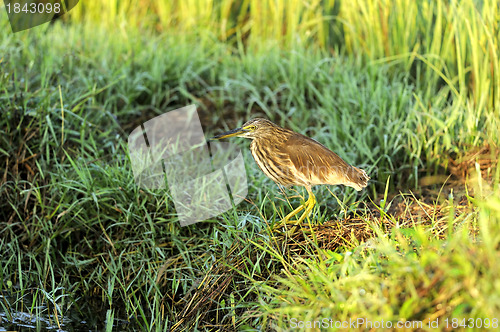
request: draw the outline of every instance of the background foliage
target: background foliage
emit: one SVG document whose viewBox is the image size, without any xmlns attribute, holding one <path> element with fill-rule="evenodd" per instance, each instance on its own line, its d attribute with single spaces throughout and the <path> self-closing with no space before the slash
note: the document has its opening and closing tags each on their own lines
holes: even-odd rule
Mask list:
<svg viewBox="0 0 500 332">
<path fill-rule="evenodd" d="M 176 1 L 133 0 L 127 1 L 82 1 L 63 20 L 12 35 L 5 11 L 0 11 L 0 257 L 0 324 L 14 329 L 20 324 L 43 327 L 131 330 L 288 329 L 292 318 L 304 321 L 325 318 L 417 321 L 500 317 L 499 285 L 494 272 L 499 256 L 499 225 L 500 217 L 498 153 L 500 106 L 499 37 L 500 9 L 495 1 L 453 0 L 251 1 Z M 360 195 L 348 188 L 315 187 L 319 204 L 307 226 L 292 236 L 271 231 L 272 224 L 303 200 L 300 188 L 283 193 L 258 170 L 248 152 L 245 156 L 250 187 L 246 203 L 214 219 L 181 229 L 169 193 L 140 189 L 134 184 L 126 144 L 128 134 L 137 126 L 154 116 L 195 102 L 207 135 L 237 126 L 253 116 L 262 116 L 321 141 L 348 161 L 367 170 L 373 181 Z"/>
</svg>

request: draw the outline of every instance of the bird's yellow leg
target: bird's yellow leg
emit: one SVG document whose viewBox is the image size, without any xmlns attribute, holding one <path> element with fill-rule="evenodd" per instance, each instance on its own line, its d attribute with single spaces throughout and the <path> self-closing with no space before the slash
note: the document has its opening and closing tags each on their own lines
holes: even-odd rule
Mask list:
<svg viewBox="0 0 500 332">
<path fill-rule="evenodd" d="M 305 204 L 305 210 L 299 219 L 297 220 L 296 224 L 300 224 L 311 212 L 316 203 L 316 200 L 314 195 L 310 189 L 308 188 L 306 188 L 309 194 L 309 197 Z"/>
<path fill-rule="evenodd" d="M 304 209 L 307 203 L 307 202 L 303 205 L 301 205 L 294 210 L 286 216 L 280 221 L 283 223 L 287 223 L 290 219 L 290 218 L 294 216 L 303 209 Z"/>
<path fill-rule="evenodd" d="M 297 227 L 311 212 L 316 203 L 316 200 L 314 195 L 310 189 L 311 188 L 306 188 L 309 194 L 309 196 L 306 202 L 298 208 L 284 218 L 282 221 L 288 222 L 290 217 L 296 214 L 305 207 L 305 210 L 299 219 L 289 223 L 294 225 L 290 230 L 286 232 L 287 234 L 291 235 L 295 233 Z"/>
</svg>

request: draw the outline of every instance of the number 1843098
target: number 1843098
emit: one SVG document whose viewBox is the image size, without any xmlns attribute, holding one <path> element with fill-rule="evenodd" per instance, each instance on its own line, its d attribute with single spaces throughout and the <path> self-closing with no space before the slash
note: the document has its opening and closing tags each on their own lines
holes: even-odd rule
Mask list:
<svg viewBox="0 0 500 332">
<path fill-rule="evenodd" d="M 28 4 L 26 3 L 22 4 L 13 2 L 15 3 L 7 3 L 5 4 L 8 14 L 12 13 L 16 14 L 23 13 L 29 14 L 29 13 L 33 14 L 40 13 L 55 13 L 57 14 L 61 12 L 61 4 L 59 3 L 51 4 L 53 3 L 32 3 Z"/>
</svg>

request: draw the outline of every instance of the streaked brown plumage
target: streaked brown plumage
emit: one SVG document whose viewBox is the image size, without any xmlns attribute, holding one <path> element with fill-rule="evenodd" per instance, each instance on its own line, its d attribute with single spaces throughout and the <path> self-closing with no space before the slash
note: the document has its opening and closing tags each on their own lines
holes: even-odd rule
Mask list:
<svg viewBox="0 0 500 332">
<path fill-rule="evenodd" d="M 247 122 L 241 127 L 216 136 L 213 139 L 219 139 L 236 136 L 249 138 L 253 140 L 250 146 L 251 152 L 260 169 L 270 178 L 277 183 L 287 187 L 291 185 L 298 185 L 306 187 L 309 197 L 305 205 L 298 208 L 284 218 L 285 222 L 304 208 L 307 209 L 298 221 L 300 223 L 310 212 L 316 202 L 311 190 L 311 186 L 323 184 L 337 185 L 341 184 L 352 187 L 358 191 L 367 186 L 369 178 L 365 171 L 348 164 L 336 154 L 318 142 L 308 137 L 277 125 L 266 119 L 258 118 Z"/>
</svg>

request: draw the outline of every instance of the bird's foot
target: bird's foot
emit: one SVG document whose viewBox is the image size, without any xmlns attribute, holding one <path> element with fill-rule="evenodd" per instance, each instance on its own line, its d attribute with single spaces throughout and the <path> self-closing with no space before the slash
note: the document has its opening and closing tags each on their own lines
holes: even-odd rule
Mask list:
<svg viewBox="0 0 500 332">
<path fill-rule="evenodd" d="M 314 199 L 312 199 L 305 202 L 305 204 L 299 207 L 292 212 L 275 225 L 275 228 L 279 228 L 283 227 L 288 235 L 292 235 L 296 232 L 297 228 L 301 226 L 306 217 L 310 214 L 316 202 Z M 305 210 L 299 219 L 290 220 L 290 217 L 294 216 L 304 208 Z"/>
<path fill-rule="evenodd" d="M 295 209 L 274 226 L 274 229 L 284 226 L 285 230 L 287 225 L 292 225 L 291 229 L 285 233 L 291 234 L 295 233 L 297 228 L 305 219 L 311 212 L 313 208 L 316 203 L 315 197 L 308 188 L 309 196 L 306 202 L 300 206 Z M 303 209 L 304 211 L 300 218 L 296 220 L 291 220 L 292 216 L 293 217 Z"/>
</svg>

